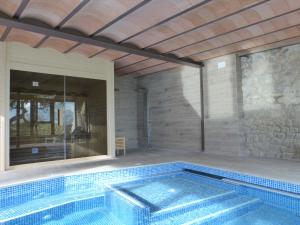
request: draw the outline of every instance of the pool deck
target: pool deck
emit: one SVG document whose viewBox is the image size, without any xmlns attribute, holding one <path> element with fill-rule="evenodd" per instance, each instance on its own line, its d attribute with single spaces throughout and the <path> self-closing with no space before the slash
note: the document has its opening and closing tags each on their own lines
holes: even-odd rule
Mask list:
<svg viewBox="0 0 300 225">
<path fill-rule="evenodd" d="M 117 158 L 101 157 L 95 158 L 86 158 L 85 160 L 65 161 L 45 163 L 34 164 L 16 167 L 5 172 L 0 173 L 0 186 L 31 180 L 56 176 L 61 175 L 111 170 L 117 168 L 132 166 L 136 166 L 159 163 L 177 161 L 183 161 L 190 162 L 212 167 L 235 171 L 252 175 L 300 184 L 300 160 L 292 160 L 270 159 L 243 157 L 215 155 L 198 152 L 178 150 L 137 150 L 129 152 L 125 157 L 121 156 Z"/>
</svg>

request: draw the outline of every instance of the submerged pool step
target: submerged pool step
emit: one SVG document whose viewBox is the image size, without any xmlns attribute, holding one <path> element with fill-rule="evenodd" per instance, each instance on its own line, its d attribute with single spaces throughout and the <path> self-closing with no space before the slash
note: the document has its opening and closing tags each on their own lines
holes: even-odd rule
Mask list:
<svg viewBox="0 0 300 225">
<path fill-rule="evenodd" d="M 274 225 L 275 223 L 278 225 L 299 225 L 300 223 L 300 217 L 297 216 L 289 213 L 288 211 L 277 208 L 272 207 L 266 204 L 261 205 L 255 209 L 241 216 L 236 216 L 231 218 L 231 219 L 224 223 L 221 224 L 226 225 L 251 225 L 255 224 L 266 225 Z"/>
<path fill-rule="evenodd" d="M 198 224 L 204 225 L 213 224 L 213 221 L 220 219 L 226 219 L 234 214 L 238 214 L 242 215 L 254 209 L 260 205 L 261 201 L 258 199 L 245 196 L 243 195 L 235 194 L 230 197 L 222 200 L 213 202 L 213 204 L 209 204 L 205 206 L 193 207 L 188 210 L 184 212 L 179 212 L 169 215 L 171 214 L 165 215 L 167 216 L 153 217 L 151 220 L 151 225 L 194 225 Z"/>
<path fill-rule="evenodd" d="M 82 200 L 95 198 L 100 197 L 104 198 L 102 193 L 98 193 L 94 190 L 90 191 L 86 191 L 85 193 L 77 194 L 79 193 L 64 193 L 45 198 L 40 198 L 26 202 L 22 204 L 19 204 L 13 207 L 3 208 L 1 209 L 0 214 L 0 225 L 2 221 L 3 222 L 16 219 L 17 218 L 26 217 L 27 215 L 31 215 L 49 209 L 58 207 L 78 201 Z"/>
<path fill-rule="evenodd" d="M 21 214 L 18 216 L 0 221 L 0 225 L 20 225 L 39 224 L 43 224 L 47 223 L 51 221 L 56 221 L 61 219 L 70 214 L 83 212 L 87 210 L 92 210 L 96 208 L 103 208 L 104 202 L 104 196 L 97 197 L 93 197 L 79 200 L 58 205 L 52 207 L 44 208 L 25 214 Z"/>
<path fill-rule="evenodd" d="M 150 208 L 146 205 L 132 197 L 128 195 L 120 190 L 108 185 L 107 184 L 104 199 L 104 205 L 107 211 L 111 212 L 123 225 L 148 225 L 150 216 Z"/>
<path fill-rule="evenodd" d="M 208 206 L 220 201 L 223 201 L 232 198 L 236 196 L 235 191 L 230 191 L 212 196 L 202 199 L 197 200 L 183 204 L 168 208 L 155 212 L 151 214 L 151 221 L 159 220 L 171 215 L 180 214 L 187 212 L 196 208 L 199 208 Z"/>
<path fill-rule="evenodd" d="M 237 205 L 221 210 L 207 215 L 201 218 L 193 220 L 183 224 L 181 225 L 203 225 L 218 224 L 222 224 L 227 221 L 234 217 L 240 216 L 247 213 L 252 210 L 253 210 L 261 204 L 261 201 L 258 199 L 253 199 L 246 202 L 241 203 Z"/>
</svg>

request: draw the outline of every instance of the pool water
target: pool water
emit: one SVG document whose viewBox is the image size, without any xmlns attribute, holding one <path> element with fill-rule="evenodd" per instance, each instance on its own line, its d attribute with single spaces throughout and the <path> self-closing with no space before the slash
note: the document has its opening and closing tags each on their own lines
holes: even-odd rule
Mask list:
<svg viewBox="0 0 300 225">
<path fill-rule="evenodd" d="M 216 196 L 222 196 L 231 192 L 223 188 L 212 185 L 204 181 L 195 175 L 190 175 L 182 173 L 177 173 L 166 176 L 162 176 L 154 178 L 130 182 L 120 185 L 116 185 L 115 187 L 140 201 L 146 205 L 150 207 L 151 212 L 159 211 L 163 209 L 201 200 Z"/>
<path fill-rule="evenodd" d="M 300 225 L 300 196 L 294 186 L 295 193 L 260 187 L 238 182 L 219 176 L 203 173 L 203 168 L 193 167 L 198 170 L 186 170 L 187 164 L 181 164 L 172 163 L 132 168 L 107 172 L 55 178 L 50 180 L 43 180 L 19 185 L 0 188 L 0 225 L 7 225 L 130 225 L 216 225 L 220 224 L 229 225 Z M 223 170 L 220 175 L 228 175 Z M 243 175 L 238 174 L 238 177 L 244 178 Z"/>
</svg>

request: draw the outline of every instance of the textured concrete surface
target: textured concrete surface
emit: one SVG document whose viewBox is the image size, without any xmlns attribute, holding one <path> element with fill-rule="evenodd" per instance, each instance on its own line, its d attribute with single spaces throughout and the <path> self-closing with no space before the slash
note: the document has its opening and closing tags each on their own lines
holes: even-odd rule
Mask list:
<svg viewBox="0 0 300 225">
<path fill-rule="evenodd" d="M 138 86 L 148 89 L 149 99 L 149 112 L 150 118 L 149 123 L 151 130 L 150 144 L 155 148 L 175 150 L 176 149 L 184 149 L 184 151 L 197 150 L 201 149 L 201 136 L 200 93 L 200 88 L 199 69 L 185 67 L 178 69 L 174 69 L 153 74 L 154 75 L 142 77 L 138 79 Z M 140 147 L 145 147 L 144 130 L 143 125 L 139 124 L 139 141 Z M 142 101 L 139 99 L 139 105 L 142 106 Z M 143 119 L 139 118 L 139 123 L 143 122 Z M 140 117 L 144 115 L 139 112 Z"/>
<path fill-rule="evenodd" d="M 242 155 L 240 144 L 239 126 L 240 116 L 240 104 L 241 106 L 240 97 L 241 93 L 239 88 L 240 84 L 238 79 L 239 77 L 239 64 L 236 55 L 229 55 L 213 59 L 205 62 L 204 73 L 204 98 L 205 120 L 205 140 L 206 152 L 225 155 Z"/>
<path fill-rule="evenodd" d="M 248 174 L 296 183 L 300 183 L 300 169 L 299 165 L 300 161 L 294 160 L 270 159 L 264 159 L 245 157 L 229 156 L 225 156 L 203 153 L 196 151 L 166 150 L 146 150 L 140 149 L 136 151 L 129 152 L 127 156 L 113 159 L 106 157 L 102 157 L 98 159 L 87 159 L 81 162 L 54 162 L 48 165 L 38 164 L 25 167 L 21 167 L 8 171 L 0 173 L 0 186 L 3 185 L 40 178 L 45 178 L 59 175 L 83 173 L 89 172 L 111 170 L 117 168 L 167 162 L 176 161 L 183 161 L 196 163 L 212 167 L 221 168 L 228 170 L 236 171 Z"/>
<path fill-rule="evenodd" d="M 116 123 L 115 124 L 116 136 L 126 136 L 126 145 L 127 149 L 136 149 L 138 146 L 137 122 L 137 83 L 136 79 L 128 76 L 121 77 L 115 76 L 115 115 L 116 115 L 115 119 Z"/>
</svg>

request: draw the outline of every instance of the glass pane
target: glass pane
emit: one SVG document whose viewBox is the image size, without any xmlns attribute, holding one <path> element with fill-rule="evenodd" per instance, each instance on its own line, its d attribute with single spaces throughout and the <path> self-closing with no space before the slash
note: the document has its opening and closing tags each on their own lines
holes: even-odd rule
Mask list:
<svg viewBox="0 0 300 225">
<path fill-rule="evenodd" d="M 66 142 L 67 149 L 66 154 L 67 158 L 75 158 L 102 155 L 107 155 L 107 137 L 106 104 L 106 81 L 82 78 L 66 77 L 66 96 L 64 121 L 66 126 Z"/>
<path fill-rule="evenodd" d="M 64 110 L 63 106 L 64 96 L 64 77 L 60 76 L 19 71 L 11 71 L 10 108 L 10 165 L 14 165 L 62 159 L 65 157 L 64 150 L 64 139 L 63 116 Z"/>
</svg>

